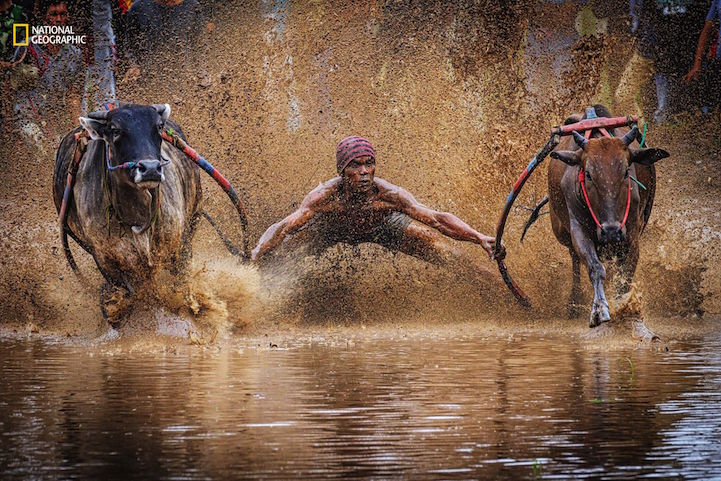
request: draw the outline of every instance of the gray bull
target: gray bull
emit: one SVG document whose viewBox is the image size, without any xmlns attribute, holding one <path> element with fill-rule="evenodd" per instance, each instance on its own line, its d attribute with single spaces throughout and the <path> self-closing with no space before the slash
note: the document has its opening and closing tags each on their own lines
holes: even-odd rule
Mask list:
<svg viewBox="0 0 721 481">
<path fill-rule="evenodd" d="M 54 175 L 54 202 L 60 211 L 67 174 L 76 148 L 75 134 L 86 129 L 91 139 L 81 161 L 68 207 L 67 222 L 69 233 L 93 258 L 108 284 L 117 292 L 133 293 L 135 288 L 151 278 L 158 269 L 169 267 L 174 274 L 184 273 L 191 256 L 191 243 L 201 212 L 202 193 L 199 168 L 190 158 L 161 138 L 160 130 L 170 126 L 184 138 L 181 129 L 169 119 L 171 109 L 167 104 L 148 106 L 128 104 L 113 110 L 93 113 L 80 119 L 81 126 L 64 137 L 57 151 Z M 100 295 L 104 315 L 109 301 L 106 287 Z"/>
<path fill-rule="evenodd" d="M 639 253 L 639 237 L 648 221 L 654 201 L 656 181 L 655 162 L 670 155 L 665 150 L 652 148 L 634 148 L 629 145 L 635 140 L 638 131 L 635 126 L 632 131 L 615 129 L 613 138 L 597 138 L 600 134 L 596 130 L 589 141 L 575 131 L 573 137 L 565 137 L 552 153 L 548 173 L 548 193 L 552 227 L 557 240 L 568 249 L 572 260 L 573 280 L 569 312 L 572 316 L 580 299 L 580 261 L 585 265 L 595 293 L 590 316 L 590 326 L 594 327 L 611 319 L 604 289 L 606 270 L 601 261 L 615 258 L 621 277 L 621 290 L 627 291 L 636 269 Z M 611 117 L 606 107 L 598 105 L 594 107 L 598 116 Z M 581 116 L 573 116 L 566 123 L 574 123 L 581 120 Z"/>
</svg>

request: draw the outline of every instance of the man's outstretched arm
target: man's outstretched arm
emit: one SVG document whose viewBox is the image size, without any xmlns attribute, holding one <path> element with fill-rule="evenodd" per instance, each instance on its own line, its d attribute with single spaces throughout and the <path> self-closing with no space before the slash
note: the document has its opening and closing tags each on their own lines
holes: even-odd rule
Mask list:
<svg viewBox="0 0 721 481">
<path fill-rule="evenodd" d="M 707 20 L 699 37 L 694 63 L 692 67 L 689 71 L 683 78 L 683 82 L 689 82 L 698 79 L 702 66 L 703 57 L 711 33 L 713 28 L 713 24 L 711 20 Z"/>
<path fill-rule="evenodd" d="M 457 240 L 472 242 L 481 245 L 488 254 L 492 256 L 495 246 L 495 238 L 481 234 L 459 218 L 452 214 L 445 212 L 436 211 L 420 203 L 408 192 L 402 188 L 398 188 L 394 195 L 398 202 L 401 210 L 413 219 L 418 221 L 435 229 L 447 236 Z"/>
<path fill-rule="evenodd" d="M 279 222 L 270 226 L 261 237 L 256 247 L 252 250 L 251 259 L 255 261 L 262 257 L 264 254 L 273 249 L 287 236 L 300 228 L 312 218 L 313 212 L 309 209 L 302 207 L 297 210 Z"/>
<path fill-rule="evenodd" d="M 253 250 L 251 254 L 251 260 L 256 261 L 283 241 L 285 237 L 299 229 L 312 219 L 317 213 L 316 206 L 326 197 L 327 193 L 323 186 L 319 186 L 308 194 L 301 204 L 299 208 L 282 220 L 269 227 L 261 237 L 257 245 Z"/>
</svg>

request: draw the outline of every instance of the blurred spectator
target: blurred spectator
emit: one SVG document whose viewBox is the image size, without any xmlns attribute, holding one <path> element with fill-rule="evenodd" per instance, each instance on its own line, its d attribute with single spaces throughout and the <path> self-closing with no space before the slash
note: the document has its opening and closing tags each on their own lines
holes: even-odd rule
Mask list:
<svg viewBox="0 0 721 481">
<path fill-rule="evenodd" d="M 548 0 L 538 2 L 533 15 L 528 23 L 525 36 L 524 61 L 526 90 L 529 95 L 528 101 L 532 104 L 534 109 L 548 110 L 547 102 L 551 101 L 553 96 L 548 95 L 549 91 L 557 95 L 567 95 L 569 91 L 569 86 L 564 75 L 572 66 L 572 58 L 571 49 L 580 36 L 574 26 L 575 19 L 578 13 L 578 2 L 569 0 Z M 550 25 L 546 18 L 554 18 Z"/>
<path fill-rule="evenodd" d="M 67 124 L 71 118 L 73 123 L 80 112 L 80 89 L 82 88 L 85 71 L 82 51 L 74 44 L 49 44 L 39 45 L 31 42 L 28 48 L 28 57 L 32 67 L 36 70 L 37 79 L 34 85 L 18 92 L 15 108 L 19 130 L 26 141 L 44 151 L 47 147 L 44 143 L 49 140 L 55 141 L 54 132 L 50 125 L 58 122 Z M 41 4 L 39 12 L 42 16 L 42 25 L 61 26 L 72 25 L 69 21 L 70 14 L 67 0 L 50 0 Z"/>
<path fill-rule="evenodd" d="M 694 60 L 693 66 L 684 77 L 684 81 L 687 83 L 701 79 L 706 86 L 706 91 L 701 94 L 705 97 L 704 101 L 710 101 L 718 106 L 720 93 L 719 92 L 718 83 L 721 79 L 721 0 L 714 0 L 711 5 L 707 13 L 703 29 L 699 37 Z M 708 43 L 714 32 L 714 23 L 716 23 L 718 32 L 712 43 L 711 49 L 706 50 Z M 704 64 L 704 54 L 706 54 L 706 61 Z"/>
<path fill-rule="evenodd" d="M 616 92 L 616 99 L 621 110 L 632 108 L 638 116 L 643 114 L 636 98 L 643 87 L 654 77 L 658 105 L 653 114 L 654 120 L 658 123 L 663 122 L 674 109 L 673 98 L 683 70 L 685 68 L 683 56 L 688 50 L 686 46 L 695 28 L 696 19 L 705 8 L 702 1 L 686 0 L 630 0 L 630 11 L 632 31 L 638 38 L 637 48 L 625 69 Z"/>
<path fill-rule="evenodd" d="M 116 52 L 115 36 L 112 24 L 112 0 L 92 0 L 92 60 L 87 70 L 83 100 L 82 113 L 104 109 L 104 103 L 116 100 L 115 78 Z M 121 11 L 124 5 L 121 1 L 120 5 Z"/>
<path fill-rule="evenodd" d="M 593 7 L 587 0 L 546 0 L 537 2 L 533 15 L 529 20 L 525 38 L 525 81 L 527 100 L 534 110 L 555 110 L 555 115 L 563 115 L 569 103 L 607 103 L 611 95 L 608 78 L 608 60 L 610 52 L 607 48 L 608 18 L 602 15 L 607 14 L 602 5 Z"/>
<path fill-rule="evenodd" d="M 133 82 L 142 75 L 151 74 L 155 71 L 164 70 L 164 65 L 170 64 L 175 68 L 180 67 L 176 64 L 181 61 L 197 46 L 205 26 L 203 12 L 197 0 L 134 0 L 126 16 L 123 48 L 129 62 L 129 66 L 122 82 Z M 187 65 L 183 72 L 187 72 L 191 65 Z"/>
<path fill-rule="evenodd" d="M 27 23 L 27 17 L 20 5 L 15 4 L 10 0 L 0 0 L 0 133 L 4 130 L 11 113 L 9 107 L 13 104 L 7 100 L 12 97 L 13 85 L 19 83 L 19 77 L 23 76 L 14 71 L 22 69 L 20 65 L 26 55 L 27 47 L 13 47 L 13 24 L 20 23 Z M 18 32 L 25 34 L 24 28 Z M 25 38 L 16 40 L 21 42 Z"/>
<path fill-rule="evenodd" d="M 15 4 L 10 0 L 0 0 L 0 69 L 9 69 L 19 64 L 23 59 L 26 52 L 26 47 L 13 47 L 13 25 L 18 24 L 27 23 L 27 16 L 20 5 Z M 18 31 L 24 33 L 24 29 Z"/>
</svg>

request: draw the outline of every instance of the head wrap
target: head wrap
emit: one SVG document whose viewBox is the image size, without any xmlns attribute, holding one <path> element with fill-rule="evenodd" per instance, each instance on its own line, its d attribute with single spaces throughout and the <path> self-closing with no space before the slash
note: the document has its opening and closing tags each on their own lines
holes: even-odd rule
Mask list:
<svg viewBox="0 0 721 481">
<path fill-rule="evenodd" d="M 375 161 L 375 151 L 369 140 L 359 136 L 350 136 L 345 138 L 338 144 L 336 152 L 336 161 L 338 174 L 341 175 L 346 166 L 357 157 L 366 156 L 371 156 Z"/>
</svg>

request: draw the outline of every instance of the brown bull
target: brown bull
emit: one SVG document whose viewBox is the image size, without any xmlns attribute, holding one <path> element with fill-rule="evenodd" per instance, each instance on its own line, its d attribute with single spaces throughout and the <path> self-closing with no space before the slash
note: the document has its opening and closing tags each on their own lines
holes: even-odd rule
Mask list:
<svg viewBox="0 0 721 481">
<path fill-rule="evenodd" d="M 634 148 L 629 146 L 635 139 L 638 131 L 635 126 L 630 132 L 626 129 L 614 129 L 612 137 L 602 137 L 595 129 L 589 141 L 575 131 L 573 137 L 565 137 L 551 154 L 548 176 L 550 215 L 554 233 L 559 242 L 570 250 L 573 272 L 573 284 L 570 298 L 569 315 L 574 316 L 581 296 L 580 283 L 580 261 L 586 266 L 595 293 L 590 316 L 590 326 L 594 327 L 611 319 L 604 289 L 606 270 L 600 259 L 605 261 L 614 258 L 620 277 L 620 294 L 627 292 L 636 269 L 639 253 L 639 237 L 648 221 L 653 203 L 656 183 L 655 162 L 670 155 L 665 150 L 652 148 Z M 597 115 L 611 117 L 603 106 L 596 106 Z M 568 119 L 567 124 L 576 122 L 582 118 L 578 114 Z"/>
</svg>

